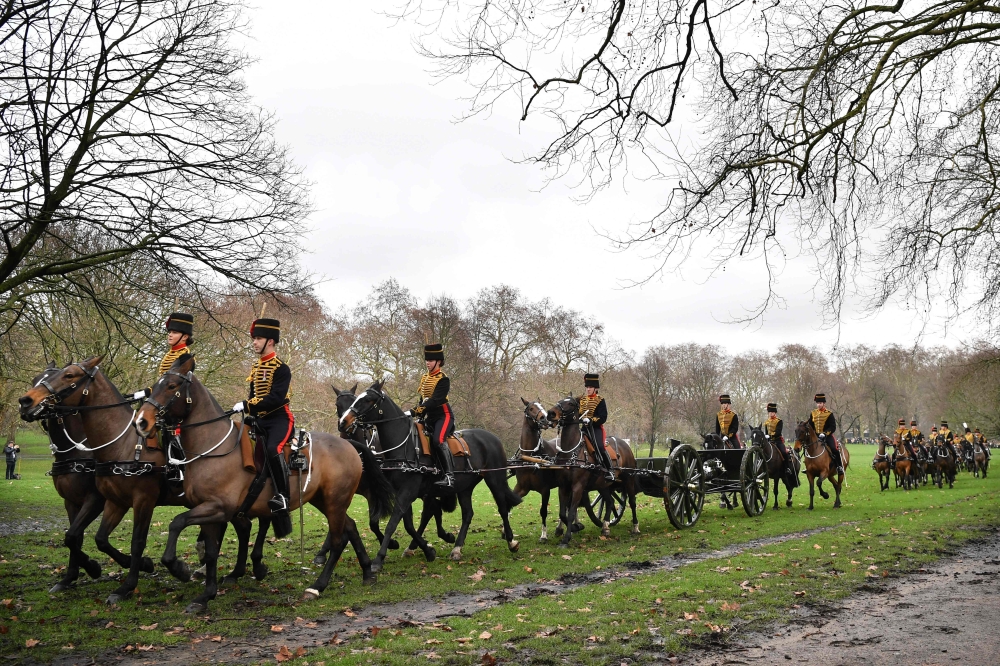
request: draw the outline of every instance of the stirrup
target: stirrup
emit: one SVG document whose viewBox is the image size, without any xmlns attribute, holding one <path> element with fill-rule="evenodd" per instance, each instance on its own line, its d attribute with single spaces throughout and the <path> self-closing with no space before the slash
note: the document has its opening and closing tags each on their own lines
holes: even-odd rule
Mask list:
<svg viewBox="0 0 1000 666">
<path fill-rule="evenodd" d="M 434 485 L 445 487 L 452 487 L 454 484 L 454 474 L 450 472 L 444 474 L 444 476 L 441 480 L 434 482 Z"/>
<path fill-rule="evenodd" d="M 286 513 L 288 510 L 288 500 L 282 494 L 277 494 L 268 500 L 268 505 L 271 510 L 272 514 Z"/>
</svg>

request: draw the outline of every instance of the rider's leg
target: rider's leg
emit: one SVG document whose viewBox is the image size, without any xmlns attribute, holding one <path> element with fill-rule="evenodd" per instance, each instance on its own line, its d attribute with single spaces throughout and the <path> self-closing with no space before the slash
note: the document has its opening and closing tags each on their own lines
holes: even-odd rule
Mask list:
<svg viewBox="0 0 1000 666">
<path fill-rule="evenodd" d="M 843 465 L 840 451 L 835 438 L 834 438 L 832 434 L 827 437 L 827 448 L 831 455 L 837 472 L 841 474 L 844 473 Z"/>
<path fill-rule="evenodd" d="M 599 459 L 605 470 L 607 481 L 614 481 L 614 475 L 611 460 L 606 448 L 606 433 L 603 426 L 596 426 L 592 425 L 590 429 L 593 437 L 592 441 L 598 453 Z"/>
<path fill-rule="evenodd" d="M 452 457 L 447 444 L 447 438 L 454 432 L 454 425 L 452 415 L 449 406 L 445 403 L 443 417 L 434 422 L 432 434 L 434 444 L 437 446 L 445 472 L 444 477 L 435 483 L 442 486 L 450 487 L 454 485 L 454 466 Z"/>
<path fill-rule="evenodd" d="M 274 486 L 274 496 L 269 500 L 268 504 L 273 514 L 279 514 L 288 512 L 290 495 L 289 491 L 288 468 L 283 454 L 284 448 L 291 437 L 294 426 L 288 410 L 283 410 L 257 423 L 265 437 L 268 464 Z"/>
</svg>

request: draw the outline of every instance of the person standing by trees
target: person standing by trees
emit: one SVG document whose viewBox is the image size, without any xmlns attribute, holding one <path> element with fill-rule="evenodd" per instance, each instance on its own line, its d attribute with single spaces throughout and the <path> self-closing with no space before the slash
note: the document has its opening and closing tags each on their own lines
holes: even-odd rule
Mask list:
<svg viewBox="0 0 1000 666">
<path fill-rule="evenodd" d="M 20 453 L 20 447 L 12 441 L 8 441 L 4 449 L 6 464 L 6 480 L 15 480 L 15 471 L 17 459 Z"/>
</svg>

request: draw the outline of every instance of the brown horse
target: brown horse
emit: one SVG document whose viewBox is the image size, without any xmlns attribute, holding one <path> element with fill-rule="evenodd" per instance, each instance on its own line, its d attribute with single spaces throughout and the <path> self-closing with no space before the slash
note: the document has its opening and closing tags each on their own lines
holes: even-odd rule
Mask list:
<svg viewBox="0 0 1000 666">
<path fill-rule="evenodd" d="M 101 521 L 95 540 L 100 551 L 114 557 L 117 552 L 110 544 L 109 537 L 131 507 L 133 514 L 132 538 L 127 563 L 129 571 L 123 582 L 107 599 L 107 603 L 114 604 L 130 596 L 136 588 L 140 571 L 153 572 L 153 562 L 144 553 L 153 511 L 158 504 L 182 504 L 180 496 L 168 487 L 162 473 L 165 457 L 162 451 L 147 448 L 143 439 L 137 437 L 132 427 L 135 414 L 118 390 L 98 368 L 103 357 L 94 357 L 80 363 L 71 363 L 35 386 L 19 399 L 21 418 L 28 421 L 79 412 L 82 426 L 88 441 L 81 449 L 93 453 L 96 461 L 96 488 L 106 500 Z"/>
<path fill-rule="evenodd" d="M 797 423 L 795 449 L 802 449 L 810 488 L 810 501 L 809 510 L 813 510 L 814 504 L 815 485 L 823 499 L 829 499 L 829 494 L 822 489 L 822 480 L 829 479 L 835 490 L 836 496 L 833 508 L 841 508 L 840 496 L 845 475 L 841 473 L 837 473 L 832 466 L 833 460 L 825 444 L 821 442 L 811 420 Z M 845 472 L 849 464 L 849 453 L 845 445 L 842 449 L 842 461 Z"/>
<path fill-rule="evenodd" d="M 887 447 L 891 444 L 887 437 L 883 435 L 879 437 L 878 451 L 872 462 L 872 467 L 877 473 L 879 477 L 880 491 L 889 490 L 889 484 L 892 472 L 892 463 L 886 451 Z"/>
<path fill-rule="evenodd" d="M 939 434 L 930 440 L 929 453 L 929 463 L 928 467 L 932 477 L 932 484 L 936 484 L 939 488 L 943 488 L 943 483 L 946 479 L 949 484 L 949 488 L 953 488 L 954 481 L 956 476 L 956 455 L 948 445 L 944 436 Z"/>
<path fill-rule="evenodd" d="M 50 590 L 51 594 L 71 588 L 78 578 L 81 566 L 92 579 L 101 576 L 101 565 L 82 551 L 84 531 L 104 509 L 105 499 L 97 490 L 94 474 L 95 464 L 93 457 L 77 448 L 77 444 L 84 445 L 87 441 L 79 415 L 43 419 L 41 423 L 48 436 L 52 453 L 55 459 L 50 473 L 55 489 L 64 502 L 70 524 L 63 541 L 70 552 L 69 562 L 62 578 Z M 38 386 L 60 370 L 51 361 L 43 373 L 34 378 L 33 385 Z M 112 548 L 112 558 L 122 566 L 128 566 L 129 557 Z"/>
<path fill-rule="evenodd" d="M 989 459 L 987 455 L 985 439 L 976 438 L 973 444 L 973 458 L 974 468 L 973 473 L 977 479 L 981 474 L 984 479 L 987 477 Z"/>
<path fill-rule="evenodd" d="M 615 481 L 607 480 L 603 468 L 593 460 L 588 447 L 592 445 L 582 432 L 579 420 L 579 398 L 569 396 L 559 401 L 546 415 L 549 422 L 558 423 L 562 429 L 557 449 L 556 465 L 560 467 L 558 471 L 561 522 L 565 525 L 576 525 L 579 505 L 591 490 L 601 492 L 612 489 L 622 489 L 626 493 L 632 513 L 633 523 L 632 534 L 639 534 L 636 510 L 636 477 L 627 470 L 635 468 L 635 457 L 629 446 L 623 441 L 615 440 L 612 446 L 618 458 L 617 472 Z M 614 505 L 609 496 L 605 495 L 605 515 L 600 517 L 603 523 L 601 532 L 603 536 L 610 536 L 609 515 Z M 560 542 L 560 547 L 568 547 L 574 530 L 568 528 Z"/>
<path fill-rule="evenodd" d="M 158 421 L 179 429 L 184 461 L 171 461 L 185 469 L 183 484 L 187 505 L 193 508 L 176 516 L 170 523 L 168 542 L 161 561 L 172 572 L 182 565 L 176 558 L 176 544 L 180 533 L 189 525 L 201 525 L 206 539 L 206 590 L 187 607 L 188 612 L 202 612 L 217 593 L 216 570 L 221 535 L 227 523 L 243 509 L 247 517 L 269 517 L 271 512 L 267 504 L 273 493 L 273 484 L 267 484 L 249 507 L 242 508 L 256 474 L 245 469 L 238 451 L 240 437 L 234 423 L 193 373 L 193 358 L 185 356 L 178 359 L 153 387 L 150 395 L 135 415 L 135 428 L 141 437 L 149 437 Z M 316 599 L 328 585 L 335 565 L 348 542 L 354 546 L 366 582 L 374 582 L 375 577 L 356 526 L 347 511 L 364 474 L 369 475 L 369 482 L 380 486 L 382 493 L 372 493 L 370 509 L 380 516 L 391 511 L 392 493 L 370 451 L 364 446 L 357 448 L 342 438 L 324 433 L 310 433 L 310 445 L 303 449 L 308 455 L 308 473 L 303 485 L 291 484 L 290 510 L 308 502 L 321 511 L 327 518 L 332 547 L 331 555 L 315 583 L 304 591 L 303 599 Z"/>
<path fill-rule="evenodd" d="M 790 459 L 788 462 L 791 472 L 787 472 L 779 447 L 766 434 L 761 426 L 750 426 L 750 443 L 760 446 L 766 461 L 768 478 L 773 480 L 774 498 L 773 509 L 778 509 L 778 486 L 779 480 L 784 483 L 787 493 L 786 507 L 791 507 L 793 503 L 792 497 L 794 488 L 798 485 L 798 476 L 801 468 L 801 464 L 798 458 L 789 452 Z"/>
<path fill-rule="evenodd" d="M 524 458 L 542 459 L 554 462 L 557 454 L 556 444 L 558 439 L 544 440 L 541 432 L 550 426 L 546 416 L 546 409 L 538 402 L 529 402 L 522 397 L 521 400 L 525 407 L 518 449 L 511 461 L 515 465 L 513 469 L 516 482 L 513 492 L 522 498 L 532 491 L 538 492 L 541 496 L 540 509 L 541 527 L 540 543 L 547 543 L 547 519 L 549 498 L 551 489 L 558 488 L 559 481 L 558 474 L 537 463 L 533 465 Z M 561 519 L 557 526 L 557 537 L 561 532 Z"/>
<path fill-rule="evenodd" d="M 903 438 L 898 432 L 894 437 L 893 444 L 895 450 L 894 469 L 896 477 L 896 488 L 902 486 L 906 490 L 917 487 L 917 464 L 914 455 L 909 451 Z"/>
</svg>

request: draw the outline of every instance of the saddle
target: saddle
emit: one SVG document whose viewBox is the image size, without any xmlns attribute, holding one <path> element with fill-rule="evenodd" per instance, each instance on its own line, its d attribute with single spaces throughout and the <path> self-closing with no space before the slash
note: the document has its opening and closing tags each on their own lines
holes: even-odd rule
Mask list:
<svg viewBox="0 0 1000 666">
<path fill-rule="evenodd" d="M 240 442 L 244 469 L 259 474 L 265 467 L 266 448 L 257 439 L 256 434 L 251 438 L 250 427 L 243 427 Z M 300 438 L 309 438 L 308 432 L 297 429 L 298 435 L 289 440 L 283 448 L 282 452 L 289 470 L 289 476 L 300 474 L 307 467 L 311 453 L 306 445 L 299 447 Z"/>
<path fill-rule="evenodd" d="M 462 436 L 460 430 L 447 438 L 447 443 L 452 456 L 457 457 L 469 457 L 471 454 L 468 444 Z M 424 429 L 423 423 L 417 422 L 415 423 L 418 438 L 420 442 L 422 454 L 430 456 L 432 454 L 430 440 Z"/>
<path fill-rule="evenodd" d="M 614 448 L 605 443 L 604 445 L 613 466 L 619 466 L 618 455 Z M 594 444 L 593 444 L 588 436 L 584 435 L 584 439 L 586 443 L 587 450 L 590 454 L 590 455 L 596 459 L 596 449 Z"/>
</svg>

